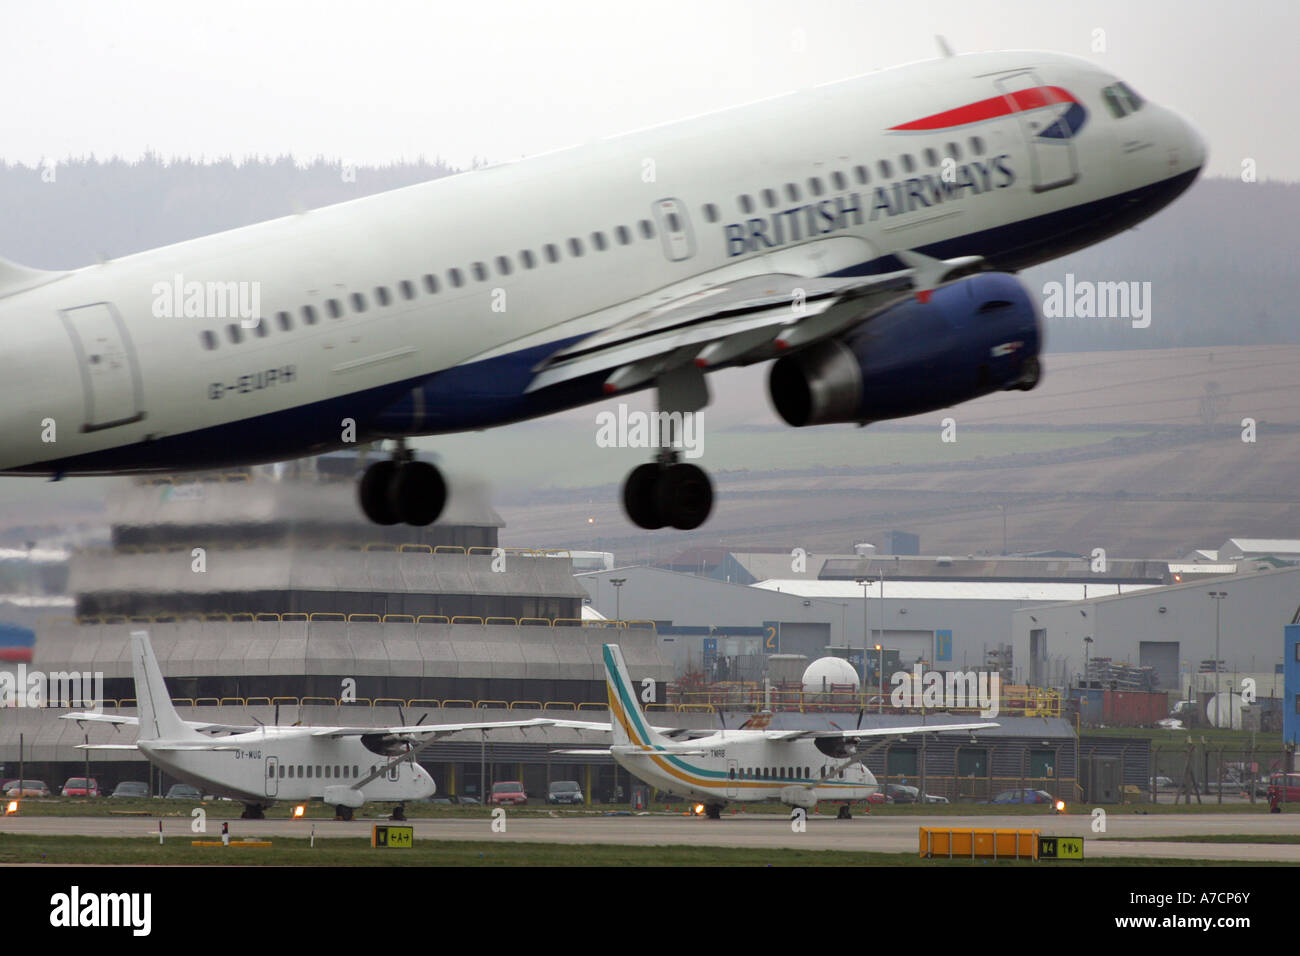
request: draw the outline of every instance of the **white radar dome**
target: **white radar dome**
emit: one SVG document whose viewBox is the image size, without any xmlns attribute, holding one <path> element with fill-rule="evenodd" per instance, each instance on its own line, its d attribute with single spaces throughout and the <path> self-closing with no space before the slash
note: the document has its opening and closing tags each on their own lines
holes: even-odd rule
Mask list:
<svg viewBox="0 0 1300 956">
<path fill-rule="evenodd" d="M 804 693 L 819 693 L 830 692 L 833 685 L 850 686 L 857 691 L 859 684 L 859 675 L 851 663 L 844 659 L 835 657 L 824 657 L 814 661 L 805 669 L 802 680 Z"/>
</svg>

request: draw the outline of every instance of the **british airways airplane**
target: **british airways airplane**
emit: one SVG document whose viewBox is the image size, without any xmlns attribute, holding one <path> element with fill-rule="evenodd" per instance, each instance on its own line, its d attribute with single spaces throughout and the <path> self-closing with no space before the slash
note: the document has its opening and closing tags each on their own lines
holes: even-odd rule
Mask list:
<svg viewBox="0 0 1300 956">
<path fill-rule="evenodd" d="M 679 457 L 682 416 L 708 404 L 707 371 L 773 360 L 768 389 L 777 412 L 791 425 L 876 421 L 944 408 L 999 389 L 1031 389 L 1039 380 L 1040 323 L 1034 298 L 1012 273 L 1129 229 L 1189 188 L 1206 159 L 1203 141 L 1187 122 L 1087 61 L 1042 52 L 996 52 L 921 62 L 520 161 L 486 168 L 69 271 L 51 273 L 0 261 L 0 474 L 60 477 L 205 469 L 284 460 L 377 440 L 392 440 L 392 455 L 371 465 L 359 482 L 360 507 L 375 523 L 425 525 L 437 519 L 447 496 L 443 476 L 405 447 L 410 437 L 494 427 L 649 387 L 655 389 L 662 451 L 629 475 L 622 494 L 629 517 L 640 527 L 696 528 L 708 517 L 714 496 L 706 473 Z"/>
</svg>

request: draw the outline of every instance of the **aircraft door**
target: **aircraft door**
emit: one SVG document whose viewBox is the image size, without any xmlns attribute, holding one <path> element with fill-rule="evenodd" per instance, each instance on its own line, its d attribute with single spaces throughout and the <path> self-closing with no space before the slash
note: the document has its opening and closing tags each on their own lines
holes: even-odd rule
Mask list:
<svg viewBox="0 0 1300 956">
<path fill-rule="evenodd" d="M 726 796 L 729 798 L 735 798 L 738 794 L 738 786 L 736 782 L 739 774 L 739 770 L 736 760 L 728 759 L 727 763 L 728 769 L 728 776 L 726 788 Z"/>
<path fill-rule="evenodd" d="M 140 376 L 129 335 L 120 317 L 109 303 L 101 302 L 60 311 L 60 316 L 71 338 L 81 375 L 85 406 L 85 418 L 79 429 L 85 433 L 143 420 Z"/>
<path fill-rule="evenodd" d="M 265 792 L 268 797 L 275 797 L 278 793 L 278 787 L 279 765 L 278 757 L 271 756 L 266 758 L 265 787 Z"/>
<path fill-rule="evenodd" d="M 1077 129 L 1072 127 L 1081 123 L 1082 109 L 1072 107 L 1072 100 L 1062 98 L 1063 92 L 1047 86 L 1031 70 L 995 79 L 997 89 L 1010 103 L 1029 150 L 1032 167 L 1033 191 L 1037 193 L 1073 184 L 1078 178 L 1078 166 L 1073 137 Z"/>
<path fill-rule="evenodd" d="M 664 254 L 671 261 L 682 261 L 691 257 L 696 251 L 695 240 L 685 205 L 680 200 L 673 198 L 665 198 L 654 203 L 653 214 L 662 239 Z"/>
</svg>

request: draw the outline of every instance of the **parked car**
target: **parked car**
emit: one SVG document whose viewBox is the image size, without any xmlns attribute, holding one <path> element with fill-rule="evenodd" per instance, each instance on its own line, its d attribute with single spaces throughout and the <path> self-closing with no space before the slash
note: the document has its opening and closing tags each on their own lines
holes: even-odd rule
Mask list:
<svg viewBox="0 0 1300 956">
<path fill-rule="evenodd" d="M 1270 804 L 1270 811 L 1276 813 L 1281 812 L 1282 807 L 1287 804 L 1295 804 L 1300 805 L 1300 772 L 1284 773 L 1274 773 L 1270 778 L 1268 793 Z"/>
<path fill-rule="evenodd" d="M 507 805 L 519 805 L 526 804 L 528 799 L 522 783 L 518 781 L 502 781 L 493 784 L 489 799 L 489 803 L 494 806 Z"/>
<path fill-rule="evenodd" d="M 477 796 L 466 794 L 461 794 L 454 797 L 454 802 L 463 805 L 479 805 L 482 803 Z"/>
<path fill-rule="evenodd" d="M 147 798 L 149 794 L 148 787 L 146 783 L 138 781 L 123 781 L 117 785 L 110 796 L 113 798 Z"/>
<path fill-rule="evenodd" d="M 166 799 L 198 800 L 202 800 L 202 795 L 199 790 L 190 785 L 182 783 L 176 783 L 171 786 L 166 794 Z"/>
<path fill-rule="evenodd" d="M 892 803 L 893 801 L 891 797 L 882 791 L 878 791 L 868 795 L 867 802 L 871 804 L 883 804 Z"/>
<path fill-rule="evenodd" d="M 890 783 L 885 785 L 884 791 L 893 803 L 902 804 L 909 804 L 918 802 L 920 792 L 918 788 L 907 785 Z"/>
<path fill-rule="evenodd" d="M 992 804 L 1052 804 L 1055 800 L 1050 794 L 1042 790 L 1020 789 L 1001 791 L 988 802 Z"/>
<path fill-rule="evenodd" d="M 72 777 L 67 780 L 61 789 L 61 796 L 101 797 L 101 795 L 96 778 Z"/>
<path fill-rule="evenodd" d="M 49 797 L 51 793 L 48 787 L 43 781 L 30 779 L 13 780 L 8 783 L 4 792 L 4 797 L 25 797 L 29 796 L 42 797 Z"/>
<path fill-rule="evenodd" d="M 548 804 L 581 804 L 585 801 L 582 791 L 577 781 L 553 781 L 549 786 L 546 800 Z"/>
</svg>

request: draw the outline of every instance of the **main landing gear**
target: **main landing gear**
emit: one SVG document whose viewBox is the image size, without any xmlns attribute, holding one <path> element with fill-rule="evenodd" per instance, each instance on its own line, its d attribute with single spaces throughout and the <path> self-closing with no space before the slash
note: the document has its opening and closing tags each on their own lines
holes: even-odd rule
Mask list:
<svg viewBox="0 0 1300 956">
<path fill-rule="evenodd" d="M 241 815 L 241 819 L 250 820 L 260 820 L 264 819 L 264 807 L 259 804 L 246 804 Z"/>
<path fill-rule="evenodd" d="M 721 804 L 705 804 L 705 815 L 707 819 L 714 820 L 720 820 L 723 807 Z"/>
<path fill-rule="evenodd" d="M 659 413 L 653 417 L 657 431 L 656 444 L 661 450 L 653 462 L 639 466 L 630 473 L 623 487 L 623 504 L 629 519 L 643 529 L 652 530 L 670 526 L 679 530 L 693 530 L 704 523 L 711 511 L 713 500 L 713 489 L 707 474 L 697 466 L 681 462 L 677 449 L 686 443 L 686 418 L 696 414 L 708 404 L 708 390 L 701 370 L 692 364 L 661 374 L 655 381 Z"/>
<path fill-rule="evenodd" d="M 352 821 L 354 817 L 354 812 L 352 807 L 339 805 L 335 807 L 335 820 L 340 821 Z"/>
<path fill-rule="evenodd" d="M 840 805 L 837 815 L 837 819 L 842 820 L 852 819 L 851 809 L 849 804 L 845 803 Z"/>
<path fill-rule="evenodd" d="M 657 461 L 639 466 L 630 473 L 623 487 L 624 508 L 631 521 L 643 529 L 653 530 L 669 525 L 679 530 L 692 530 L 703 524 L 711 511 L 713 496 L 711 483 L 706 473 L 695 465 L 678 462 L 676 453 L 669 451 L 661 455 Z"/>
<path fill-rule="evenodd" d="M 391 525 L 401 522 L 415 526 L 426 526 L 436 520 L 446 503 L 447 491 L 445 482 L 439 470 L 431 464 L 414 459 L 402 443 L 392 458 L 375 462 L 368 467 L 359 484 L 358 493 L 361 507 L 367 518 L 376 524 Z"/>
</svg>

